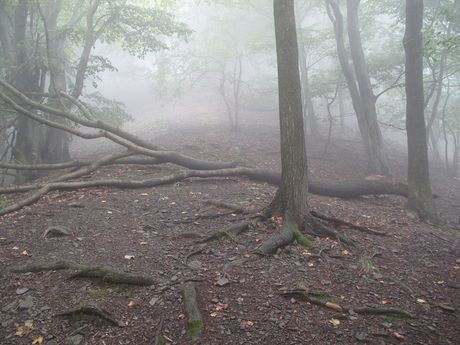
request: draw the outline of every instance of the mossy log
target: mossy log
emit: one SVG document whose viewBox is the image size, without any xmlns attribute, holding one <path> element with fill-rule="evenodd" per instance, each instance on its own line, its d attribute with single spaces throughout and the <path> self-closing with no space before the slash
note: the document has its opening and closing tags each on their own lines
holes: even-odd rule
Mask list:
<svg viewBox="0 0 460 345">
<path fill-rule="evenodd" d="M 197 300 L 195 286 L 191 281 L 183 285 L 182 292 L 184 300 L 184 304 L 187 320 L 187 326 L 186 335 L 188 339 L 192 340 L 196 340 L 199 336 L 203 330 L 204 325 L 198 305 Z"/>
</svg>

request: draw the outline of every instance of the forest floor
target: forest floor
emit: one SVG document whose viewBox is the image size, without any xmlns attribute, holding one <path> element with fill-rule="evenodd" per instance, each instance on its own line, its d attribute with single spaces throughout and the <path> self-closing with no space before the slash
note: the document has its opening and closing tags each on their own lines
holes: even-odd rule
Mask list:
<svg viewBox="0 0 460 345">
<path fill-rule="evenodd" d="M 450 226 L 437 226 L 423 222 L 405 208 L 405 198 L 395 196 L 376 196 L 347 200 L 310 195 L 309 203 L 313 210 L 382 232 L 388 236 L 379 236 L 344 227 L 337 229 L 357 241 L 354 247 L 327 238 L 315 239 L 316 249 L 309 251 L 295 244 L 278 251 L 277 255 L 260 257 L 251 255 L 259 243 L 280 230 L 276 219 L 260 223 L 238 236 L 202 244 L 195 243 L 199 236 L 225 228 L 231 224 L 248 218 L 247 214 L 232 213 L 207 203 L 211 200 L 235 204 L 257 212 L 271 201 L 276 188 L 241 178 L 194 179 L 150 189 L 127 190 L 98 188 L 67 192 L 52 192 L 34 205 L 0 218 L 0 344 L 6 344 L 137 344 L 153 344 L 160 334 L 168 344 L 392 344 L 458 344 L 460 337 L 460 230 L 460 181 L 447 177 L 434 168 L 434 190 L 440 197 L 437 204 L 443 218 Z M 210 128 L 206 133 L 195 128 L 172 130 L 154 139 L 156 143 L 199 158 L 218 160 L 246 159 L 262 167 L 279 168 L 279 142 L 276 128 L 248 127 L 239 133 L 227 133 L 224 128 Z M 336 181 L 365 175 L 365 162 L 356 142 L 338 139 L 330 148 L 328 155 L 321 157 L 324 141 L 309 144 L 311 174 L 317 181 Z M 76 263 L 101 267 L 151 278 L 155 283 L 147 287 L 116 285 L 84 279 L 71 279 L 72 269 L 33 273 L 11 273 L 8 268 L 27 263 L 54 263 L 60 260 L 70 260 Z M 204 323 L 204 331 L 196 342 L 187 340 L 185 315 L 181 286 L 185 281 L 193 281 Z M 91 177 L 144 178 L 164 175 L 178 169 L 168 165 L 160 167 L 120 166 L 104 167 Z M 69 320 L 57 315 L 79 306 L 91 306 L 105 311 L 117 325 L 96 316 L 81 316 Z M 365 306 L 400 309 L 411 314 L 413 318 L 404 318 L 399 315 L 359 315 L 352 310 Z M 301 301 L 286 292 L 299 288 L 316 293 L 316 297 L 331 307 Z M 44 238 L 44 232 L 51 226 L 62 226 L 70 230 L 70 237 Z M 394 151 L 390 164 L 396 177 L 404 177 L 405 166 Z M 91 154 L 84 150 L 79 155 L 97 154 L 110 148 L 93 144 Z M 352 309 L 345 312 L 335 311 L 337 304 Z"/>
</svg>

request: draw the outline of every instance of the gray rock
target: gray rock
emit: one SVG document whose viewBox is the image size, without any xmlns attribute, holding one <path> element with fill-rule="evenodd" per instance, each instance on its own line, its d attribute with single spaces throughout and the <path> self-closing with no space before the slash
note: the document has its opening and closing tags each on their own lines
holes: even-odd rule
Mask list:
<svg viewBox="0 0 460 345">
<path fill-rule="evenodd" d="M 29 310 L 33 308 L 35 303 L 35 298 L 31 296 L 26 296 L 24 299 L 19 302 L 18 307 L 19 309 L 23 309 Z"/>
<path fill-rule="evenodd" d="M 154 297 L 149 301 L 149 305 L 153 306 L 158 302 L 159 298 L 155 297 Z"/>
<path fill-rule="evenodd" d="M 46 238 L 52 238 L 68 236 L 70 235 L 70 231 L 67 227 L 61 226 L 52 226 L 48 228 L 47 228 L 44 233 L 43 236 Z"/>
<path fill-rule="evenodd" d="M 197 260 L 194 260 L 188 263 L 188 267 L 194 270 L 198 270 L 199 269 L 202 267 L 202 262 Z"/>
<path fill-rule="evenodd" d="M 74 334 L 76 335 L 68 336 L 66 340 L 68 345 L 79 345 L 83 340 L 83 335 L 79 334 Z"/>
<path fill-rule="evenodd" d="M 30 290 L 26 287 L 22 287 L 17 289 L 16 288 L 16 293 L 17 295 L 21 295 L 27 292 L 28 291 Z"/>
<path fill-rule="evenodd" d="M 217 286 L 222 287 L 226 286 L 226 285 L 230 284 L 230 282 L 227 278 L 223 277 L 221 277 L 216 283 Z"/>
</svg>

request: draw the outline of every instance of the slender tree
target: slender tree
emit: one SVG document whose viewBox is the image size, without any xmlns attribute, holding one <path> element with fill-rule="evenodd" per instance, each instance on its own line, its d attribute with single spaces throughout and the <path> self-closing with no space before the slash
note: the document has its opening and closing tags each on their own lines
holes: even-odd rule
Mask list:
<svg viewBox="0 0 460 345">
<path fill-rule="evenodd" d="M 429 175 L 429 166 L 427 148 L 426 128 L 424 114 L 423 62 L 422 47 L 423 43 L 422 38 L 423 15 L 424 7 L 423 0 L 406 0 L 406 25 L 404 38 L 403 42 L 406 56 L 405 65 L 405 69 L 406 81 L 405 85 L 406 93 L 406 121 L 408 148 L 408 185 L 409 189 L 408 206 L 418 212 L 422 217 L 431 218 L 436 218 L 436 213 L 433 201 Z"/>
<path fill-rule="evenodd" d="M 359 30 L 358 11 L 359 1 L 355 0 L 347 0 L 348 18 L 348 33 L 350 44 L 353 67 L 353 69 L 349 61 L 349 55 L 346 49 L 344 39 L 344 22 L 342 13 L 339 6 L 335 0 L 326 0 L 327 10 L 328 15 L 334 27 L 339 61 L 348 87 L 356 115 L 361 136 L 368 160 L 368 169 L 369 173 L 388 175 L 389 171 L 387 160 L 384 151 L 382 136 L 380 130 L 377 120 L 375 105 L 376 98 L 372 91 L 366 63 L 364 57 Z"/>
<path fill-rule="evenodd" d="M 309 212 L 307 200 L 307 187 L 308 182 L 307 167 L 307 159 L 303 120 L 301 89 L 298 58 L 298 50 L 295 19 L 294 0 L 274 0 L 274 10 L 278 76 L 279 110 L 281 145 L 282 175 L 282 183 L 270 207 L 270 212 L 284 215 L 283 229 L 280 234 L 264 242 L 258 250 L 263 253 L 270 253 L 282 246 L 289 244 L 300 235 L 299 228 L 301 228 Z"/>
</svg>

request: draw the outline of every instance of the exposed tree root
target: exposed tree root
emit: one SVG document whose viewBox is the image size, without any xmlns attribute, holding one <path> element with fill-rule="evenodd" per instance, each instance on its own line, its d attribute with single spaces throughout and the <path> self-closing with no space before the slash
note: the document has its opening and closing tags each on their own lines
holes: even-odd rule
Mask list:
<svg viewBox="0 0 460 345">
<path fill-rule="evenodd" d="M 203 238 L 196 241 L 194 242 L 197 244 L 201 243 L 205 243 L 220 239 L 227 238 L 233 239 L 236 236 L 247 230 L 247 229 L 256 221 L 253 220 L 249 221 L 244 221 L 234 224 L 223 230 L 218 231 L 214 232 L 207 236 Z"/>
<path fill-rule="evenodd" d="M 17 266 L 10 268 L 10 272 L 17 273 L 25 273 L 32 272 L 34 273 L 46 271 L 61 270 L 78 270 L 69 278 L 86 278 L 98 280 L 102 282 L 114 284 L 120 284 L 144 286 L 148 286 L 153 285 L 154 281 L 152 279 L 145 277 L 132 275 L 124 273 L 120 273 L 107 269 L 82 265 L 69 261 L 60 261 L 53 263 L 41 263 L 28 264 L 20 266 Z"/>
<path fill-rule="evenodd" d="M 304 218 L 304 226 L 307 231 L 313 235 L 321 237 L 328 237 L 339 241 L 351 246 L 355 246 L 355 240 L 351 239 L 344 235 L 339 233 L 333 229 L 325 225 L 321 222 L 314 218 L 310 216 Z"/>
<path fill-rule="evenodd" d="M 121 284 L 143 286 L 148 286 L 153 285 L 154 281 L 150 278 L 145 277 L 141 276 L 136 276 L 124 273 L 120 273 L 116 272 L 106 269 L 94 267 L 85 267 L 80 269 L 69 278 L 85 278 L 94 279 L 105 283 L 116 284 Z"/>
<path fill-rule="evenodd" d="M 203 330 L 204 326 L 200 311 L 198 306 L 196 292 L 194 284 L 188 281 L 182 288 L 182 292 L 184 300 L 184 307 L 187 318 L 187 328 L 186 335 L 188 339 L 193 340 L 197 339 Z"/>
<path fill-rule="evenodd" d="M 280 232 L 264 241 L 255 251 L 258 254 L 262 255 L 266 255 L 275 253 L 278 249 L 291 244 L 295 240 L 298 244 L 307 249 L 310 249 L 314 247 L 314 240 L 301 233 L 298 226 L 293 222 L 286 219 L 285 220 L 282 227 Z"/>
<path fill-rule="evenodd" d="M 394 308 L 384 308 L 377 306 L 370 307 L 369 305 L 368 307 L 363 307 L 347 308 L 344 310 L 352 310 L 356 313 L 358 314 L 369 315 L 380 315 L 398 318 L 406 319 L 410 318 L 414 318 L 415 317 L 411 314 L 407 312 L 400 309 Z"/>
<path fill-rule="evenodd" d="M 358 225 L 353 223 L 342 220 L 338 218 L 333 217 L 322 214 L 316 211 L 311 211 L 310 213 L 315 217 L 326 221 L 331 222 L 339 226 L 343 226 L 347 227 L 366 233 L 374 235 L 383 236 L 388 236 L 388 234 L 384 232 L 380 232 L 375 230 L 373 230 L 367 227 Z"/>
<path fill-rule="evenodd" d="M 203 245 L 201 248 L 194 250 L 188 253 L 184 259 L 184 264 L 187 265 L 188 261 L 192 256 L 197 255 L 203 252 L 206 246 L 207 245 Z"/>
<path fill-rule="evenodd" d="M 84 268 L 85 266 L 75 263 L 71 261 L 58 261 L 54 263 L 36 263 L 17 266 L 12 267 L 8 270 L 13 273 L 35 273 L 47 271 L 64 270 L 70 269 L 71 270 L 76 270 Z"/>
<path fill-rule="evenodd" d="M 328 294 L 315 292 L 310 292 L 304 289 L 294 289 L 294 290 L 283 292 L 280 295 L 287 298 L 294 298 L 301 301 L 307 302 L 334 310 L 340 312 L 353 312 L 357 314 L 368 315 L 381 315 L 404 319 L 415 317 L 413 315 L 405 311 L 395 308 L 383 308 L 379 306 L 353 307 L 346 307 L 341 305 L 334 300 L 330 299 Z"/>
<path fill-rule="evenodd" d="M 163 329 L 164 317 L 161 317 L 161 318 L 157 327 L 157 329 L 155 333 L 155 341 L 154 345 L 165 345 L 167 342 L 165 338 L 161 335 Z"/>
<path fill-rule="evenodd" d="M 94 316 L 99 318 L 113 325 L 122 328 L 123 324 L 115 319 L 111 314 L 104 310 L 93 306 L 81 306 L 74 309 L 55 315 L 57 316 L 71 319 L 80 317 L 83 315 L 90 316 Z"/>
<path fill-rule="evenodd" d="M 214 200 L 208 200 L 204 202 L 210 205 L 215 206 L 219 208 L 228 209 L 237 214 L 245 214 L 250 212 L 244 208 L 238 205 L 231 204 Z"/>
</svg>

